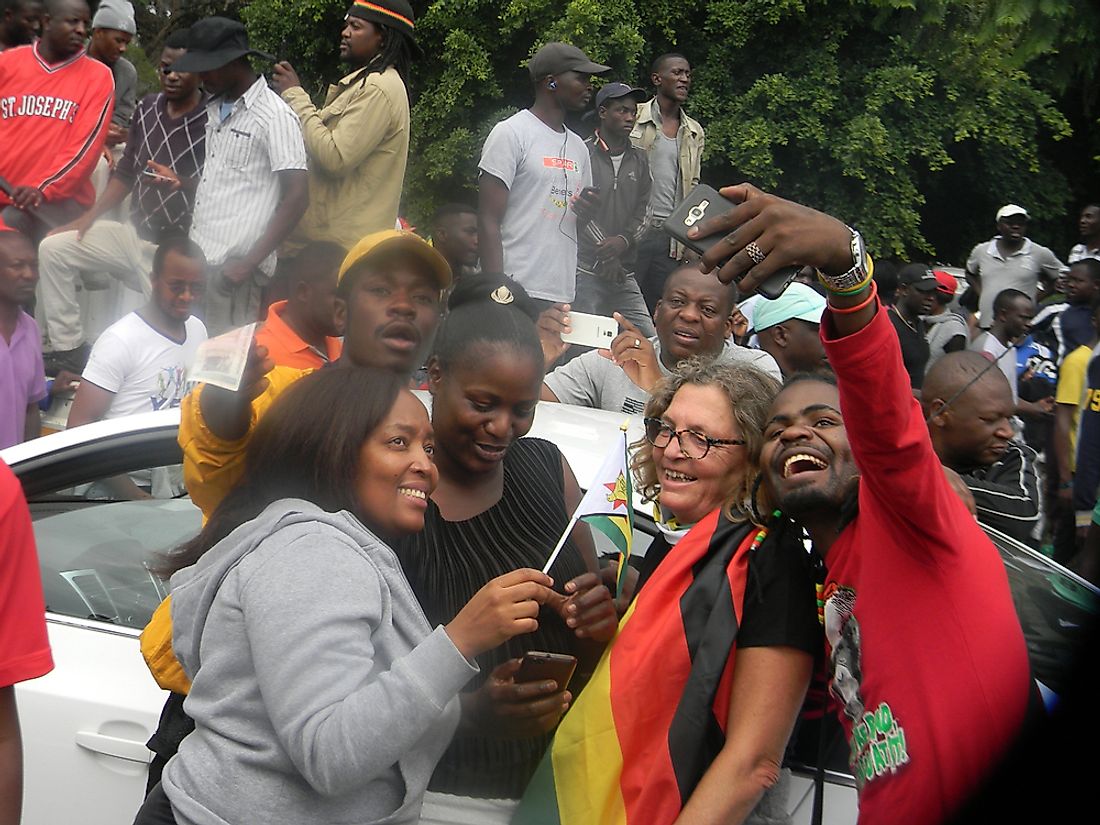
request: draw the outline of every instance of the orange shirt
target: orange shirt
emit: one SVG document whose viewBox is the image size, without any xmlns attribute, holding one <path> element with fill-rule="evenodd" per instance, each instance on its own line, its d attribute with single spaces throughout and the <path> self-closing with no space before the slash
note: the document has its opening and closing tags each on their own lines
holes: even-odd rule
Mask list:
<svg viewBox="0 0 1100 825">
<path fill-rule="evenodd" d="M 336 361 L 342 352 L 342 340 L 334 337 L 326 338 L 327 359 L 315 349 L 300 338 L 286 323 L 281 316 L 286 308 L 287 300 L 271 303 L 265 323 L 256 331 L 256 343 L 268 347 L 269 355 L 276 365 L 305 369 L 320 368 L 328 361 Z"/>
</svg>

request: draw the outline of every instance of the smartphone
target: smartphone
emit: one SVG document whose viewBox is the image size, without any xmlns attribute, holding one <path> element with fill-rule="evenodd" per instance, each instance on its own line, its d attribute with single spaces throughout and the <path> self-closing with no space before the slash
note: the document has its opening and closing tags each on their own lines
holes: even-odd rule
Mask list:
<svg viewBox="0 0 1100 825">
<path fill-rule="evenodd" d="M 561 335 L 562 342 L 605 349 L 609 347 L 612 341 L 618 335 L 618 325 L 614 318 L 579 312 L 571 311 L 567 314 L 572 331 Z"/>
<path fill-rule="evenodd" d="M 720 195 L 718 191 L 705 184 L 698 184 L 670 215 L 663 224 L 664 230 L 679 242 L 701 255 L 724 238 L 720 232 L 700 239 L 689 238 L 686 232 L 704 220 L 727 213 L 737 205 Z M 757 292 L 770 299 L 779 298 L 801 269 L 797 266 L 782 267 L 758 286 Z"/>
<path fill-rule="evenodd" d="M 171 180 L 170 179 L 159 174 L 148 168 L 143 169 L 141 174 L 159 181 L 163 181 L 167 182 Z"/>
<path fill-rule="evenodd" d="M 540 651 L 528 651 L 523 658 L 519 669 L 514 676 L 515 682 L 526 682 L 552 680 L 557 684 L 559 690 L 565 690 L 576 668 L 577 660 L 573 655 L 552 653 Z"/>
</svg>

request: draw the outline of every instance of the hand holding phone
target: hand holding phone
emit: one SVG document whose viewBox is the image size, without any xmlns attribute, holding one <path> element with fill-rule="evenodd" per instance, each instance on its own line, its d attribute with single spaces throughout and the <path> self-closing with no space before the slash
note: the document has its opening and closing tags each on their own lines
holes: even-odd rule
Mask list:
<svg viewBox="0 0 1100 825">
<path fill-rule="evenodd" d="M 554 681 L 559 691 L 566 689 L 575 670 L 577 662 L 576 658 L 572 655 L 538 651 L 528 651 L 524 656 L 518 669 L 513 678 L 516 683 L 539 681 Z"/>
<path fill-rule="evenodd" d="M 664 230 L 678 241 L 702 256 L 725 237 L 719 233 L 700 238 L 688 237 L 688 231 L 702 222 L 730 212 L 737 204 L 725 198 L 715 189 L 705 184 L 698 184 L 667 218 L 663 225 Z M 760 284 L 756 291 L 770 299 L 778 298 L 794 279 L 801 267 L 789 266 L 780 269 Z"/>
<path fill-rule="evenodd" d="M 586 313 L 571 311 L 567 314 L 571 331 L 561 333 L 561 340 L 565 343 L 604 349 L 609 348 L 618 333 L 618 323 L 614 318 Z"/>
</svg>

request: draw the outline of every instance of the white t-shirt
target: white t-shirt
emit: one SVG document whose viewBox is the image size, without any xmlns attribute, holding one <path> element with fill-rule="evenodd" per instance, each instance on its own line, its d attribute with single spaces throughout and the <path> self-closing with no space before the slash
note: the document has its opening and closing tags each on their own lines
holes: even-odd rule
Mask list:
<svg viewBox="0 0 1100 825">
<path fill-rule="evenodd" d="M 197 348 L 208 337 L 202 320 L 192 316 L 185 323 L 186 336 L 183 343 L 177 343 L 153 329 L 137 312 L 131 312 L 105 330 L 93 346 L 82 379 L 115 394 L 105 418 L 110 419 L 179 406 L 186 391 L 186 374 L 195 357 Z"/>
<path fill-rule="evenodd" d="M 577 259 L 577 218 L 570 207 L 575 196 L 592 182 L 589 151 L 582 139 L 567 128 L 562 132 L 555 131 L 527 109 L 495 125 L 485 142 L 479 165 L 480 170 L 501 180 L 510 191 L 501 229 L 505 273 L 523 285 L 531 297 L 558 302 L 571 302 L 575 295 Z"/>
<path fill-rule="evenodd" d="M 978 336 L 970 345 L 971 350 L 983 353 L 997 361 L 997 365 L 1005 376 L 1010 385 L 1014 402 L 1018 399 L 1017 365 L 1016 346 L 1006 347 L 991 333 L 987 331 Z"/>
</svg>

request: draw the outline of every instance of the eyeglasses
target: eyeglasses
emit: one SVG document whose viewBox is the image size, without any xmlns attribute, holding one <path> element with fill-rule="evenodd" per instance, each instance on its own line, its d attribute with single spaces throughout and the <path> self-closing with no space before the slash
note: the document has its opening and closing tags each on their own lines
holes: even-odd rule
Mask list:
<svg viewBox="0 0 1100 825">
<path fill-rule="evenodd" d="M 705 458 L 712 446 L 731 446 L 746 445 L 745 439 L 722 439 L 712 438 L 693 430 L 687 429 L 677 431 L 660 419 L 652 418 L 644 418 L 646 440 L 652 445 L 660 449 L 667 448 L 673 436 L 677 438 L 680 449 L 684 456 L 693 459 L 700 459 Z"/>
</svg>

